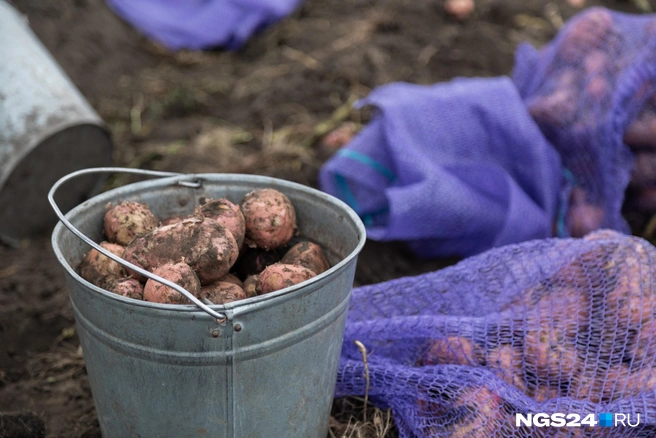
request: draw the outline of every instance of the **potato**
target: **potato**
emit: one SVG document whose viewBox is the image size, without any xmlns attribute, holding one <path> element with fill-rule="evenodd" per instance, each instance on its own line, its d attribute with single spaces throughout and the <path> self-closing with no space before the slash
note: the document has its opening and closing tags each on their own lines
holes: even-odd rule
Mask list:
<svg viewBox="0 0 656 438">
<path fill-rule="evenodd" d="M 233 274 L 228 273 L 220 279 L 218 280 L 221 282 L 225 282 L 234 284 L 240 287 L 241 288 L 243 288 L 243 283 L 238 277 Z"/>
<path fill-rule="evenodd" d="M 321 247 L 314 243 L 307 241 L 294 245 L 285 255 L 280 261 L 279 263 L 296 265 L 305 267 L 316 273 L 318 275 L 330 269 L 330 265 L 325 256 Z"/>
<path fill-rule="evenodd" d="M 131 298 L 139 300 L 143 300 L 144 288 L 142 284 L 137 280 L 133 278 L 123 278 L 125 279 L 115 280 L 109 285 L 107 289 L 114 293 L 122 296 Z"/>
<path fill-rule="evenodd" d="M 549 319 L 542 319 L 538 320 L 529 320 L 525 339 L 524 356 L 527 365 L 536 369 L 538 378 L 549 383 L 558 383 L 569 379 L 579 364 L 576 347 L 576 340 L 566 336 L 566 329 L 558 322 L 551 323 Z"/>
<path fill-rule="evenodd" d="M 456 364 L 463 365 L 478 365 L 475 356 L 473 343 L 469 339 L 458 336 L 448 336 L 444 338 L 438 338 L 431 342 L 428 350 L 419 361 L 420 365 Z"/>
<path fill-rule="evenodd" d="M 351 141 L 357 133 L 359 129 L 358 125 L 352 122 L 348 121 L 342 123 L 336 128 L 325 135 L 322 139 L 319 145 L 322 150 L 331 154 L 340 149 Z"/>
<path fill-rule="evenodd" d="M 629 239 L 631 243 L 622 243 L 619 247 L 617 268 L 617 281 L 614 288 L 607 292 L 606 296 L 605 319 L 605 324 L 613 333 L 618 327 L 628 327 L 646 323 L 653 319 L 655 302 L 652 290 L 653 286 L 652 265 L 655 255 L 653 250 L 646 241 L 634 237 Z"/>
<path fill-rule="evenodd" d="M 247 296 L 248 297 L 252 297 L 258 295 L 257 288 L 258 276 L 256 275 L 251 275 L 245 278 L 243 285 L 243 288 Z"/>
<path fill-rule="evenodd" d="M 289 198 L 277 190 L 271 189 L 262 189 L 252 191 L 246 195 L 241 205 L 241 209 L 246 223 L 246 239 L 255 245 L 266 250 L 278 248 L 287 244 L 295 233 L 297 228 L 295 210 Z"/>
<path fill-rule="evenodd" d="M 301 266 L 282 264 L 279 263 L 271 265 L 264 270 L 258 277 L 257 289 L 260 294 L 265 294 L 298 284 L 310 279 L 316 275 L 313 271 Z"/>
<path fill-rule="evenodd" d="M 84 279 L 97 286 L 102 287 L 106 284 L 125 276 L 127 271 L 118 263 L 103 255 L 95 249 L 91 249 L 85 256 L 80 266 L 80 274 Z M 125 248 L 117 244 L 113 244 L 108 242 L 101 242 L 100 246 L 118 257 L 123 257 Z"/>
<path fill-rule="evenodd" d="M 454 17 L 459 20 L 463 20 L 470 16 L 474 11 L 475 7 L 474 0 L 446 0 L 444 4 L 444 9 L 447 14 Z"/>
<path fill-rule="evenodd" d="M 104 230 L 107 237 L 110 242 L 119 244 L 124 246 L 129 244 L 136 237 L 148 233 L 157 227 L 158 221 L 146 205 L 141 203 L 128 201 L 124 201 L 114 206 L 108 203 L 108 208 L 104 217 Z"/>
<path fill-rule="evenodd" d="M 248 297 L 242 288 L 232 283 L 218 281 L 202 288 L 200 294 L 201 298 L 207 299 L 214 304 L 223 304 L 248 298 Z"/>
<path fill-rule="evenodd" d="M 608 82 L 603 77 L 599 76 L 594 76 L 588 80 L 586 87 L 586 93 L 592 100 L 598 104 L 605 99 L 610 98 L 611 94 L 611 88 Z"/>
<path fill-rule="evenodd" d="M 223 199 L 211 200 L 213 199 L 205 200 L 204 204 L 196 208 L 195 214 L 203 216 L 207 218 L 215 220 L 228 229 L 233 235 L 239 247 L 243 244 L 245 236 L 245 219 L 239 207 L 228 200 Z"/>
<path fill-rule="evenodd" d="M 625 130 L 623 138 L 623 142 L 629 146 L 634 148 L 641 147 L 645 147 L 652 148 L 656 147 L 656 113 L 649 111 L 643 111 L 638 116 Z"/>
<path fill-rule="evenodd" d="M 604 211 L 602 207 L 591 203 L 587 200 L 587 196 L 585 191 L 579 187 L 575 187 L 572 191 L 570 198 L 570 203 L 566 217 L 566 223 L 571 236 L 574 237 L 582 237 L 594 230 L 601 228 L 604 218 Z"/>
<path fill-rule="evenodd" d="M 493 390 L 491 390 L 484 386 L 474 388 L 467 388 L 457 397 L 453 404 L 454 408 L 467 407 L 466 412 L 470 413 L 453 425 L 453 432 L 449 436 L 453 438 L 488 438 L 494 436 L 494 432 L 498 425 L 500 425 L 503 418 L 502 405 L 503 401 L 499 395 Z"/>
<path fill-rule="evenodd" d="M 153 274 L 157 275 L 163 278 L 181 286 L 195 296 L 198 296 L 201 290 L 200 281 L 190 266 L 182 261 L 177 263 L 168 263 L 154 269 Z M 177 291 L 154 280 L 148 279 L 145 285 L 143 296 L 144 300 L 157 303 L 172 304 L 190 304 L 190 301 L 182 294 Z"/>
<path fill-rule="evenodd" d="M 236 260 L 238 253 L 238 246 L 232 234 L 224 226 L 213 220 L 206 220 L 202 218 L 192 217 L 177 223 L 161 227 L 146 235 L 135 238 L 126 248 L 125 259 L 147 270 L 151 270 L 166 263 L 175 263 L 183 260 L 194 269 L 202 284 L 209 284 L 226 275 Z"/>
<path fill-rule="evenodd" d="M 561 396 L 559 389 L 549 386 L 545 384 L 540 384 L 536 387 L 531 389 L 528 393 L 528 395 L 535 399 L 538 402 L 544 402 Z"/>
<path fill-rule="evenodd" d="M 609 50 L 612 42 L 613 24 L 613 17 L 607 10 L 600 8 L 590 8 L 586 12 L 581 14 L 576 18 L 566 27 L 560 40 L 559 51 L 558 55 L 573 63 L 577 63 L 594 49 L 603 47 Z"/>
<path fill-rule="evenodd" d="M 630 185 L 637 188 L 648 187 L 656 185 L 656 153 L 644 152 L 637 153 L 634 153 L 634 165 L 631 177 Z"/>
<path fill-rule="evenodd" d="M 530 115 L 539 123 L 546 123 L 561 126 L 569 125 L 574 119 L 578 103 L 578 89 L 576 83 L 577 78 L 574 72 L 570 71 L 565 71 L 558 79 L 553 91 L 549 94 L 532 98 L 528 103 L 528 108 Z"/>
<path fill-rule="evenodd" d="M 646 323 L 641 327 L 636 336 L 632 346 L 629 351 L 631 356 L 633 359 L 634 366 L 651 367 L 656 367 L 656 320 L 653 320 Z"/>
<path fill-rule="evenodd" d="M 182 216 L 171 216 L 161 221 L 160 226 L 170 225 L 176 223 L 180 222 L 187 218 L 188 217 Z"/>
<path fill-rule="evenodd" d="M 521 350 L 510 345 L 501 345 L 488 352 L 486 359 L 487 367 L 508 384 L 512 385 L 525 392 L 527 388 L 526 382 L 524 378 L 523 363 L 523 355 Z"/>
</svg>

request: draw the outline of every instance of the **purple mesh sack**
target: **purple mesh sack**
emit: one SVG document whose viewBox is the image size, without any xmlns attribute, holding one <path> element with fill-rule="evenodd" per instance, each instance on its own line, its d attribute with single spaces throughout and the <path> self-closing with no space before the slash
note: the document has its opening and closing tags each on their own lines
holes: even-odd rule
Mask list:
<svg viewBox="0 0 656 438">
<path fill-rule="evenodd" d="M 419 255 L 434 256 L 455 254 L 468 256 L 493 247 L 537 238 L 581 236 L 601 227 L 626 232 L 630 231 L 620 212 L 631 173 L 633 156 L 622 140 L 635 147 L 650 147 L 653 153 L 638 160 L 646 180 L 641 185 L 652 186 L 643 202 L 656 206 L 656 16 L 620 14 L 600 8 L 591 8 L 571 19 L 552 42 L 539 51 L 524 44 L 517 51 L 512 85 L 503 79 L 463 80 L 423 87 L 406 84 L 391 84 L 376 89 L 359 104 L 376 107 L 375 118 L 345 147 L 323 166 L 320 176 L 320 187 L 350 204 L 363 218 L 372 240 L 406 240 Z"/>
<path fill-rule="evenodd" d="M 379 115 L 346 147 L 324 165 L 319 176 L 321 188 L 345 201 L 363 218 L 370 238 L 377 240 L 405 240 L 418 253 L 427 257 L 452 254 L 471 255 L 491 247 L 551 236 L 562 183 L 559 158 L 531 118 L 515 86 L 509 78 L 488 78 L 484 79 L 460 79 L 447 83 L 429 86 L 395 83 L 375 89 L 360 105 L 375 105 Z"/>
<path fill-rule="evenodd" d="M 656 314 L 655 275 L 656 249 L 644 240 L 601 229 L 581 239 L 553 239 L 532 241 L 494 249 L 441 271 L 354 289 L 351 299 L 335 396 L 365 395 L 367 383 L 363 357 L 353 341 L 361 341 L 368 350 L 369 399 L 382 408 L 391 408 L 401 437 L 461 437 L 480 438 L 521 437 L 656 437 Z M 516 414 L 580 414 L 580 427 L 532 427 L 516 425 Z M 591 424 L 590 419 L 599 422 L 599 413 L 624 413 L 635 424 L 639 415 L 640 426 L 607 428 Z"/>
<path fill-rule="evenodd" d="M 288 15 L 300 4 L 301 0 L 107 0 L 110 7 L 118 14 L 147 36 L 171 49 L 190 49 L 194 50 L 221 47 L 231 50 L 236 50 L 242 47 L 253 34 Z"/>
<path fill-rule="evenodd" d="M 656 16 L 624 14 L 601 8 L 590 8 L 570 20 L 551 43 L 538 52 L 526 43 L 517 50 L 513 78 L 532 115 L 561 158 L 564 168 L 568 170 L 575 189 L 572 195 L 568 226 L 573 235 L 583 235 L 587 230 L 605 227 L 627 232 L 628 228 L 621 215 L 621 209 L 632 168 L 632 154 L 623 141 L 635 147 L 655 146 L 656 120 L 653 103 L 656 90 Z"/>
</svg>

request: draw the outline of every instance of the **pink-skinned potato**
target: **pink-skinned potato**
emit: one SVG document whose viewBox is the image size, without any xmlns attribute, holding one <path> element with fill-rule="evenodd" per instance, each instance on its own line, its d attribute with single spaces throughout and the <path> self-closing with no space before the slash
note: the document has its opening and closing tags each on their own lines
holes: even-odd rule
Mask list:
<svg viewBox="0 0 656 438">
<path fill-rule="evenodd" d="M 601 228 L 604 218 L 604 212 L 602 207 L 591 203 L 587 201 L 585 192 L 582 188 L 575 187 L 572 192 L 570 199 L 570 203 L 566 217 L 566 224 L 572 237 L 582 237 L 595 230 Z"/>
<path fill-rule="evenodd" d="M 80 274 L 84 279 L 97 286 L 103 287 L 108 283 L 125 276 L 126 272 L 122 266 L 118 263 L 105 256 L 93 248 L 85 256 L 80 266 Z M 123 257 L 125 248 L 120 245 L 107 242 L 101 242 L 100 246 L 118 257 Z"/>
<path fill-rule="evenodd" d="M 442 364 L 473 365 L 478 365 L 475 356 L 473 342 L 464 337 L 458 336 L 448 336 L 444 338 L 438 338 L 431 342 L 428 350 L 419 361 L 420 365 L 426 366 Z"/>
<path fill-rule="evenodd" d="M 150 271 L 166 263 L 175 263 L 184 260 L 196 273 L 202 284 L 210 284 L 227 274 L 237 258 L 239 248 L 232 234 L 224 226 L 213 220 L 205 220 L 204 218 L 192 217 L 177 223 L 161 227 L 146 235 L 135 238 L 126 248 L 124 258 L 134 264 Z"/>
<path fill-rule="evenodd" d="M 306 242 L 301 242 L 293 246 L 279 262 L 283 264 L 291 264 L 305 267 L 316 273 L 318 275 L 330 269 L 330 265 L 326 258 L 324 253 L 321 247 L 313 242 L 305 241 Z"/>
<path fill-rule="evenodd" d="M 219 281 L 206 286 L 202 287 L 200 297 L 207 299 L 214 304 L 223 304 L 248 298 L 244 290 L 239 286 L 229 282 Z"/>
<path fill-rule="evenodd" d="M 245 292 L 248 297 L 252 297 L 258 295 L 257 285 L 258 283 L 258 276 L 256 275 L 251 275 L 245 278 L 243 285 L 243 288 Z"/>
<path fill-rule="evenodd" d="M 287 244 L 294 235 L 297 229 L 295 209 L 288 197 L 279 191 L 272 189 L 259 189 L 251 192 L 246 195 L 241 205 L 241 209 L 245 219 L 247 242 L 266 250 L 276 249 Z"/>
<path fill-rule="evenodd" d="M 629 147 L 638 148 L 636 147 L 656 148 L 656 114 L 652 111 L 643 111 L 638 116 L 627 128 L 624 133 L 623 140 Z"/>
<path fill-rule="evenodd" d="M 234 284 L 240 287 L 241 288 L 243 288 L 244 284 L 243 283 L 236 275 L 229 273 L 219 279 L 220 282 L 225 282 Z"/>
<path fill-rule="evenodd" d="M 223 225 L 230 231 L 240 247 L 242 246 L 245 236 L 245 220 L 239 206 L 224 198 L 213 200 L 205 200 L 204 204 L 196 208 L 195 214 L 203 216 L 207 218 L 215 220 Z"/>
<path fill-rule="evenodd" d="M 104 219 L 104 228 L 105 234 L 110 242 L 119 244 L 124 246 L 129 244 L 136 237 L 147 233 L 158 227 L 158 221 L 150 210 L 146 204 L 129 201 L 124 201 L 114 206 L 108 204 Z"/>
<path fill-rule="evenodd" d="M 111 282 L 107 289 L 114 293 L 122 296 L 139 300 L 143 300 L 144 290 L 144 286 L 137 280 L 133 278 L 124 278 Z"/>
<path fill-rule="evenodd" d="M 178 263 L 167 263 L 153 270 L 153 274 L 157 275 L 182 287 L 191 293 L 195 296 L 199 295 L 201 291 L 200 281 L 190 266 L 182 261 Z M 146 301 L 167 304 L 190 304 L 190 302 L 185 296 L 174 289 L 149 278 L 144 287 L 143 298 Z"/>
<path fill-rule="evenodd" d="M 257 289 L 260 294 L 265 294 L 292 286 L 308 280 L 316 276 L 316 273 L 302 266 L 283 264 L 278 263 L 268 266 L 258 277 Z"/>
</svg>

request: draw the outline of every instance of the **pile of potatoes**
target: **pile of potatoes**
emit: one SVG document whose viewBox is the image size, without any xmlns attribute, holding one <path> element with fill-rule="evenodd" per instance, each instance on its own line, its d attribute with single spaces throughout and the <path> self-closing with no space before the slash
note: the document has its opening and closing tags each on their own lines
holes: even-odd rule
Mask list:
<svg viewBox="0 0 656 438">
<path fill-rule="evenodd" d="M 298 238 L 296 212 L 289 198 L 277 190 L 267 188 L 251 191 L 238 206 L 227 199 L 201 199 L 200 204 L 190 216 L 157 219 L 146 204 L 128 201 L 108 205 L 104 218 L 104 233 L 107 240 L 100 243 L 103 248 L 133 264 L 181 286 L 201 300 L 215 304 L 222 304 L 276 291 L 308 280 L 322 273 L 331 267 L 321 247 L 312 242 Z M 158 303 L 175 304 L 191 304 L 186 297 L 173 289 L 125 268 L 92 248 L 85 256 L 78 270 L 82 277 L 97 286 L 126 297 Z"/>
<path fill-rule="evenodd" d="M 564 265 L 553 275 L 527 290 L 492 318 L 488 318 L 473 331 L 474 335 L 452 335 L 430 340 L 420 354 L 417 362 L 418 366 L 450 364 L 485 368 L 539 403 L 562 396 L 595 403 L 608 403 L 656 390 L 656 289 L 652 260 L 656 260 L 656 250 L 644 240 L 601 229 L 582 239 L 591 242 L 590 249 L 572 262 Z M 473 430 L 471 437 L 495 436 L 515 413 L 502 407 L 512 404 L 513 400 L 503 400 L 498 393 L 484 386 L 466 389 L 447 403 L 443 400 L 430 403 L 419 401 L 419 408 L 430 415 L 444 416 L 446 404 L 457 410 L 467 408 L 472 414 L 452 425 L 453 437 Z M 481 408 L 471 404 L 471 394 L 486 395 L 485 409 L 494 413 L 481 418 Z"/>
</svg>

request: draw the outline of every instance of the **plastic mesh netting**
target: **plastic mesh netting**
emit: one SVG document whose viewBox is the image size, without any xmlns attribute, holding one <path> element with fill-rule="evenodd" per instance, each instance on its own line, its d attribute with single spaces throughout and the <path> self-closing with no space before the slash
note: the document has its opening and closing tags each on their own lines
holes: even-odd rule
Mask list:
<svg viewBox="0 0 656 438">
<path fill-rule="evenodd" d="M 366 382 L 363 358 L 354 341 L 361 341 L 368 350 L 369 398 L 382 409 L 391 406 L 401 437 L 544 437 L 548 436 L 633 437 L 656 437 L 656 313 L 655 279 L 656 249 L 645 240 L 602 229 L 581 239 L 548 239 L 497 248 L 440 271 L 355 289 L 349 312 L 336 391 L 336 396 L 365 395 Z M 640 427 L 516 427 L 515 413 L 542 413 L 586 414 L 612 412 L 640 416 Z"/>
</svg>

